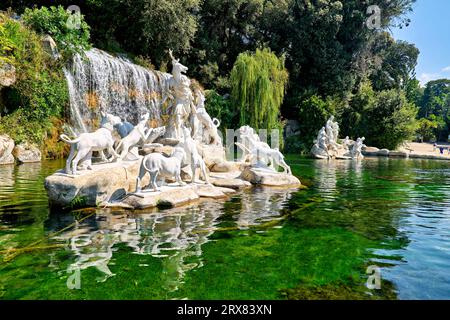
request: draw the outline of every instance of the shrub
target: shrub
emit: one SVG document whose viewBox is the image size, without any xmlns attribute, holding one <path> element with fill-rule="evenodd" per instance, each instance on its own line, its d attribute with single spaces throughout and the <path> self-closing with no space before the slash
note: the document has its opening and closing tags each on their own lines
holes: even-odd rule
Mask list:
<svg viewBox="0 0 450 320">
<path fill-rule="evenodd" d="M 417 128 L 416 117 L 418 110 L 415 105 L 407 101 L 405 94 L 402 91 L 394 89 L 378 92 L 374 103 L 367 112 L 366 117 L 367 117 L 365 130 L 362 132 L 366 138 L 366 144 L 380 148 L 395 149 L 403 142 L 412 138 L 415 133 Z"/>
<path fill-rule="evenodd" d="M 425 141 L 429 141 L 435 138 L 435 134 L 434 130 L 438 128 L 439 124 L 437 121 L 433 121 L 429 119 L 423 118 L 418 120 L 417 128 L 417 133 L 420 137 L 421 142 Z"/>
<path fill-rule="evenodd" d="M 316 137 L 318 131 L 323 127 L 330 116 L 335 114 L 336 104 L 334 100 L 330 99 L 324 99 L 317 95 L 313 95 L 301 101 L 299 105 L 299 114 L 300 130 L 301 134 L 300 138 L 301 142 L 304 146 L 303 149 L 309 149 L 313 145 L 313 141 Z"/>
<path fill-rule="evenodd" d="M 43 48 L 40 36 L 19 22 L 11 19 L 5 15 L 0 15 L 0 29 L 2 33 L 2 41 L 9 43 L 8 58 L 16 68 L 16 82 L 11 88 L 3 88 L 0 92 L 1 110 L 8 110 L 7 114 L 0 121 L 0 133 L 6 133 L 18 143 L 25 141 L 34 142 L 43 148 L 48 133 L 55 125 L 52 119 L 63 116 L 63 112 L 68 104 L 68 91 L 66 81 L 62 71 L 62 62 L 54 61 Z"/>
<path fill-rule="evenodd" d="M 237 113 L 233 111 L 230 99 L 220 95 L 214 90 L 207 90 L 206 93 L 206 99 L 205 106 L 208 113 L 211 117 L 219 119 L 221 123 L 220 128 L 221 130 L 230 129 L 236 129 L 238 126 L 237 117 Z"/>
<path fill-rule="evenodd" d="M 45 7 L 29 9 L 25 9 L 23 16 L 24 22 L 40 34 L 48 34 L 54 39 L 58 46 L 58 48 L 66 58 L 75 53 L 79 53 L 90 48 L 90 29 L 83 16 L 79 13 L 72 14 L 70 11 L 66 10 L 61 6 L 56 7 L 52 6 L 49 8 Z"/>
</svg>

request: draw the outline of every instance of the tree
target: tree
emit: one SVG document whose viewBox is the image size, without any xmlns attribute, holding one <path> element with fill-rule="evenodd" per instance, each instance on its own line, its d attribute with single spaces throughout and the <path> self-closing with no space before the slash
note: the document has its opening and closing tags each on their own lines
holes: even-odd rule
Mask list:
<svg viewBox="0 0 450 320">
<path fill-rule="evenodd" d="M 413 103 L 417 106 L 421 106 L 422 101 L 424 93 L 424 88 L 420 86 L 420 82 L 416 79 L 412 79 L 407 82 L 406 86 L 405 91 L 406 96 L 409 102 Z"/>
<path fill-rule="evenodd" d="M 288 78 L 288 73 L 284 64 L 284 57 L 279 58 L 267 48 L 262 50 L 257 49 L 255 53 L 243 53 L 238 56 L 231 73 L 232 95 L 233 104 L 235 109 L 240 110 L 240 125 L 249 125 L 256 129 L 275 129 L 281 127 L 280 118 L 280 107 L 283 101 Z"/>
<path fill-rule="evenodd" d="M 358 91 L 352 95 L 348 104 L 344 106 L 343 110 L 340 112 L 341 124 L 341 131 L 343 136 L 348 136 L 355 139 L 363 134 L 367 125 L 367 115 L 370 109 L 374 106 L 376 99 L 376 95 L 369 80 L 362 83 Z"/>
<path fill-rule="evenodd" d="M 378 52 L 375 54 L 381 62 L 379 66 L 374 70 L 370 77 L 374 88 L 377 91 L 393 89 L 405 89 L 410 81 L 414 78 L 414 72 L 419 54 L 419 50 L 414 45 L 404 41 L 396 41 L 387 33 L 381 33 L 377 38 L 377 48 Z"/>
<path fill-rule="evenodd" d="M 438 122 L 434 121 L 424 118 L 418 120 L 417 127 L 418 125 L 417 134 L 420 136 L 421 142 L 425 141 L 429 141 L 433 138 L 435 137 L 434 130 L 438 128 Z"/>
<path fill-rule="evenodd" d="M 301 139 L 304 145 L 305 144 L 309 150 L 309 146 L 312 145 L 313 141 L 316 137 L 317 133 L 320 129 L 326 122 L 330 116 L 335 114 L 336 108 L 336 102 L 331 99 L 324 99 L 318 95 L 314 95 L 302 101 L 299 107 L 300 129 Z"/>
<path fill-rule="evenodd" d="M 407 101 L 405 94 L 401 91 L 393 89 L 380 92 L 379 91 L 373 104 L 366 112 L 366 122 L 365 129 L 360 132 L 366 137 L 367 144 L 375 147 L 391 149 L 395 149 L 403 142 L 412 138 L 417 129 L 416 122 L 417 109 L 415 105 Z"/>
<path fill-rule="evenodd" d="M 423 95 L 423 99 L 421 105 L 420 112 L 420 116 L 426 118 L 433 114 L 437 116 L 443 116 L 448 110 L 448 97 L 450 93 L 450 79 L 439 79 L 427 83 Z"/>
</svg>

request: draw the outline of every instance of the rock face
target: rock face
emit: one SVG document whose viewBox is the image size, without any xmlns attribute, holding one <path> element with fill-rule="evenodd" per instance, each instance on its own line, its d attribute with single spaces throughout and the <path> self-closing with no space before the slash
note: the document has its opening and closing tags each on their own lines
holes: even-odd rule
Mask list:
<svg viewBox="0 0 450 320">
<path fill-rule="evenodd" d="M 101 203 L 115 200 L 123 196 L 128 192 L 134 192 L 141 160 L 137 161 L 94 165 L 94 170 L 90 170 L 80 171 L 80 174 L 76 176 L 68 175 L 62 170 L 46 178 L 45 185 L 51 205 L 63 207 L 69 205 L 75 201 L 80 201 L 82 206 L 96 206 Z M 149 177 L 147 174 L 142 181 L 143 187 L 149 183 Z"/>
<path fill-rule="evenodd" d="M 240 178 L 241 178 L 254 184 L 266 186 L 274 186 L 291 187 L 300 186 L 301 184 L 300 180 L 294 176 L 284 173 L 275 172 L 267 169 L 256 168 L 246 167 L 242 172 Z"/>
<path fill-rule="evenodd" d="M 12 85 L 16 82 L 16 70 L 14 66 L 8 63 L 4 63 L 0 62 L 0 87 L 8 87 Z"/>
<path fill-rule="evenodd" d="M 9 136 L 5 135 L 0 135 L 0 165 L 5 164 L 14 164 L 15 161 L 13 156 L 12 153 L 15 146 L 14 142 Z"/>
<path fill-rule="evenodd" d="M 41 153 L 39 149 L 35 146 L 31 144 L 27 143 L 23 143 L 16 146 L 13 151 L 13 154 L 19 163 L 25 163 L 40 162 L 41 160 Z"/>
</svg>

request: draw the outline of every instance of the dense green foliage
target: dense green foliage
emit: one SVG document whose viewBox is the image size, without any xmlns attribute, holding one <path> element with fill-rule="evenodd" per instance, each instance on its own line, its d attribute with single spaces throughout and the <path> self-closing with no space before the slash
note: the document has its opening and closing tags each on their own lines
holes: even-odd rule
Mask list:
<svg viewBox="0 0 450 320">
<path fill-rule="evenodd" d="M 55 7 L 53 6 L 49 8 L 45 7 L 38 9 L 26 9 L 22 17 L 24 22 L 40 34 L 48 34 L 54 39 L 58 46 L 58 48 L 65 56 L 69 56 L 75 53 L 81 52 L 90 48 L 89 40 L 90 36 L 89 27 L 80 13 L 72 13 L 61 6 Z"/>
<path fill-rule="evenodd" d="M 205 104 L 209 114 L 212 118 L 216 118 L 220 120 L 221 124 L 220 127 L 222 130 L 227 129 L 236 129 L 238 125 L 238 114 L 232 107 L 231 100 L 229 97 L 225 98 L 213 90 L 206 91 L 206 100 Z"/>
<path fill-rule="evenodd" d="M 418 122 L 417 127 L 418 125 L 417 133 L 420 137 L 421 142 L 425 141 L 429 141 L 433 139 L 435 134 L 434 130 L 438 128 L 439 125 L 437 121 L 433 121 L 426 118 L 421 118 Z"/>
<path fill-rule="evenodd" d="M 435 133 L 435 138 L 440 141 L 447 141 L 450 132 L 449 128 L 450 122 L 450 79 L 441 79 L 439 80 L 431 81 L 427 83 L 422 96 L 418 98 L 420 109 L 419 113 L 420 117 L 426 118 L 437 123 L 437 126 L 434 131 Z"/>
<path fill-rule="evenodd" d="M 246 53 L 239 54 L 231 73 L 232 95 L 233 106 L 240 112 L 240 125 L 249 125 L 256 129 L 265 129 L 270 130 L 282 127 L 279 120 L 280 112 L 280 107 L 283 101 L 286 86 L 288 79 L 288 74 L 284 64 L 284 57 L 279 58 L 268 49 L 257 49 L 254 54 Z"/>
<path fill-rule="evenodd" d="M 394 149 L 400 145 L 403 141 L 413 139 L 417 126 L 416 122 L 417 108 L 414 104 L 408 101 L 404 92 L 399 89 L 393 89 L 381 91 L 374 91 L 369 81 L 365 82 L 357 93 L 352 96 L 347 106 L 343 107 L 342 120 L 342 136 L 348 136 L 355 138 L 358 136 L 365 136 L 367 145 L 383 148 Z"/>
<path fill-rule="evenodd" d="M 309 152 L 311 143 L 316 137 L 317 133 L 331 115 L 335 113 L 336 109 L 336 100 L 330 99 L 332 98 L 324 99 L 317 95 L 313 95 L 301 101 L 299 108 L 299 112 L 300 126 L 302 134 L 300 138 L 302 145 L 302 151 L 305 153 Z"/>
<path fill-rule="evenodd" d="M 365 130 L 361 130 L 367 138 L 367 144 L 381 148 L 396 149 L 403 141 L 412 139 L 416 130 L 416 126 L 415 119 L 417 114 L 417 110 L 416 106 L 408 102 L 403 92 L 394 89 L 378 92 L 373 105 L 369 107 L 368 111 L 365 117 L 367 117 Z"/>
<path fill-rule="evenodd" d="M 59 4 L 65 7 L 74 4 L 79 6 L 90 28 L 83 22 L 83 28 L 77 34 L 65 29 L 62 23 L 68 13 L 61 8 L 55 9 L 25 10 L 33 4 L 19 0 L 6 0 L 0 7 L 4 9 L 11 7 L 20 14 L 26 12 L 24 17 L 37 31 L 51 33 L 58 42 L 83 48 L 88 42 L 90 31 L 94 46 L 111 51 L 125 52 L 150 66 L 164 70 L 170 69 L 167 51 L 170 47 L 189 67 L 189 75 L 197 79 L 208 89 L 213 89 L 207 105 L 213 115 L 222 120 L 222 125 L 232 127 L 246 123 L 258 128 L 282 125 L 281 118 L 298 119 L 301 125 L 301 144 L 306 151 L 327 116 L 336 115 L 344 133 L 353 138 L 365 135 L 368 141 L 396 146 L 405 137 L 411 138 L 411 129 L 414 125 L 404 119 L 392 122 L 387 112 L 400 109 L 397 115 L 412 114 L 414 105 L 420 108 L 419 117 L 430 119 L 432 114 L 439 125 L 434 130 L 437 139 L 444 139 L 448 133 L 448 95 L 434 83 L 424 93 L 415 77 L 415 68 L 419 52 L 414 45 L 401 41 L 395 41 L 387 30 L 391 27 L 405 27 L 409 22 L 407 16 L 416 0 L 378 0 L 370 2 L 357 0 L 339 1 L 335 0 L 309 1 L 285 0 L 272 1 L 250 0 L 182 0 L 150 0 L 128 1 L 120 0 L 54 1 L 40 0 L 31 2 L 38 6 Z M 254 73 L 258 67 L 247 52 L 255 52 L 259 48 L 267 48 L 278 56 L 282 56 L 289 75 L 288 86 L 283 85 L 266 73 L 265 81 L 257 81 Z M 397 135 L 392 138 L 371 136 L 379 133 L 367 129 L 375 114 L 382 120 L 387 135 Z M 369 5 L 378 5 L 382 12 L 379 28 L 368 28 L 367 23 L 372 16 L 367 10 Z M 387 95 L 392 97 L 385 102 L 397 105 L 397 109 L 384 106 L 380 101 Z M 232 96 L 231 101 L 220 96 Z M 55 17 L 45 18 L 52 12 Z M 268 87 L 270 83 L 277 84 L 272 88 Z M 279 72 L 280 79 L 285 77 Z M 397 93 L 397 102 L 393 97 Z"/>
<path fill-rule="evenodd" d="M 3 40 L 9 44 L 6 54 L 3 58 L 9 60 L 16 70 L 16 81 L 13 86 L 0 90 L 0 111 L 3 115 L 0 124 L 0 133 L 7 133 L 18 143 L 27 140 L 41 146 L 45 145 L 45 139 L 52 135 L 57 118 L 61 117 L 68 102 L 68 90 L 62 70 L 61 62 L 53 60 L 50 55 L 43 49 L 40 36 L 24 26 L 19 22 L 9 18 L 5 15 L 0 15 L 0 28 Z"/>
</svg>

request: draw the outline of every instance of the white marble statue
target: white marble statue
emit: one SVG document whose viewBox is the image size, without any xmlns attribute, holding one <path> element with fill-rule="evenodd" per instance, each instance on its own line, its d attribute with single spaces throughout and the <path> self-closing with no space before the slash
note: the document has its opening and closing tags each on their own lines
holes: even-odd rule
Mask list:
<svg viewBox="0 0 450 320">
<path fill-rule="evenodd" d="M 147 137 L 145 135 L 146 130 L 149 117 L 149 113 L 146 113 L 141 119 L 141 120 L 126 137 L 122 138 L 116 148 L 115 151 L 120 154 L 120 159 L 124 159 L 126 155 L 130 152 L 130 149 L 135 147 L 140 144 L 141 144 L 145 141 Z M 134 154 L 135 157 L 138 158 L 138 154 Z"/>
<path fill-rule="evenodd" d="M 365 137 L 361 137 L 363 138 L 358 138 L 354 144 L 351 153 L 351 157 L 354 159 L 363 159 L 364 157 L 362 153 L 362 148 L 367 146 L 364 145 Z"/>
<path fill-rule="evenodd" d="M 141 183 L 142 179 L 147 172 L 150 174 L 150 184 L 155 192 L 160 190 L 157 184 L 158 175 L 164 178 L 175 178 L 179 185 L 185 185 L 181 178 L 181 167 L 182 163 L 185 158 L 186 154 L 183 148 L 179 147 L 175 147 L 171 157 L 167 157 L 159 153 L 152 153 L 145 156 L 142 161 L 141 164 L 138 177 L 136 179 L 136 192 L 141 192 Z"/>
<path fill-rule="evenodd" d="M 197 146 L 195 140 L 191 136 L 190 130 L 188 128 L 184 128 L 183 134 L 183 139 L 180 144 L 186 152 L 186 162 L 190 164 L 192 173 L 192 179 L 191 183 L 195 182 L 196 169 L 199 168 L 204 181 L 208 184 L 210 184 L 205 162 L 200 155 L 198 151 Z"/>
<path fill-rule="evenodd" d="M 196 91 L 197 103 L 196 105 L 192 105 L 192 113 L 195 114 L 195 118 L 198 119 L 198 126 L 195 121 L 193 125 L 193 137 L 197 137 L 197 132 L 200 131 L 200 135 L 203 141 L 207 144 L 222 145 L 222 141 L 218 133 L 218 128 L 220 125 L 220 121 L 215 118 L 212 119 L 206 110 L 205 105 L 206 98 L 201 90 L 197 89 Z M 199 126 L 196 128 L 194 127 Z"/>
<path fill-rule="evenodd" d="M 251 158 L 252 166 L 269 168 L 275 171 L 274 166 L 279 166 L 283 168 L 285 173 L 291 174 L 291 168 L 287 165 L 281 152 L 277 149 L 273 149 L 266 143 L 261 141 L 254 131 L 254 129 L 248 126 L 240 127 L 240 135 L 242 139 L 243 143 L 236 143 L 236 145 L 242 149 L 247 151 Z"/>
<path fill-rule="evenodd" d="M 339 127 L 338 123 L 334 120 L 334 116 L 331 116 L 327 121 L 324 128 L 323 126 L 318 133 L 317 137 L 311 150 L 313 156 L 319 159 L 341 158 L 344 159 L 349 157 L 345 154 L 349 152 L 345 144 L 338 144 L 339 132 Z"/>
<path fill-rule="evenodd" d="M 172 96 L 174 101 L 172 107 L 172 119 L 169 125 L 168 133 L 171 134 L 172 138 L 179 139 L 183 139 L 183 134 L 182 129 L 191 112 L 191 105 L 194 99 L 190 88 L 191 82 L 185 74 L 187 72 L 188 68 L 180 63 L 179 59 L 175 59 L 170 49 L 169 54 L 172 61 L 172 77 L 169 83 L 169 88 L 172 92 Z"/>
<path fill-rule="evenodd" d="M 125 137 L 132 131 L 134 127 L 130 122 L 126 121 L 122 121 L 120 117 L 102 111 L 101 113 L 102 119 L 101 126 L 106 123 L 108 123 L 112 124 L 115 130 L 117 131 L 121 138 Z"/>
<path fill-rule="evenodd" d="M 339 133 L 339 127 L 338 123 L 334 121 L 334 116 L 331 116 L 326 123 L 325 127 L 322 127 L 318 133 L 317 137 L 311 150 L 311 154 L 318 159 L 330 159 L 334 158 L 339 159 L 359 159 L 363 158 L 362 149 L 365 145 L 363 144 L 364 138 L 360 138 L 355 142 L 351 140 L 348 136 L 340 143 L 338 143 Z"/>
<path fill-rule="evenodd" d="M 113 126 L 111 123 L 106 122 L 102 119 L 103 126 L 99 129 L 91 133 L 83 133 L 75 139 L 71 140 L 67 135 L 63 134 L 59 137 L 63 140 L 71 145 L 71 149 L 70 154 L 66 162 L 66 174 L 70 174 L 77 175 L 78 162 L 82 161 L 88 164 L 88 169 L 92 169 L 92 153 L 95 151 L 101 152 L 103 159 L 103 151 L 106 150 L 112 155 L 110 161 L 120 158 L 113 148 L 114 140 L 112 136 Z"/>
</svg>

